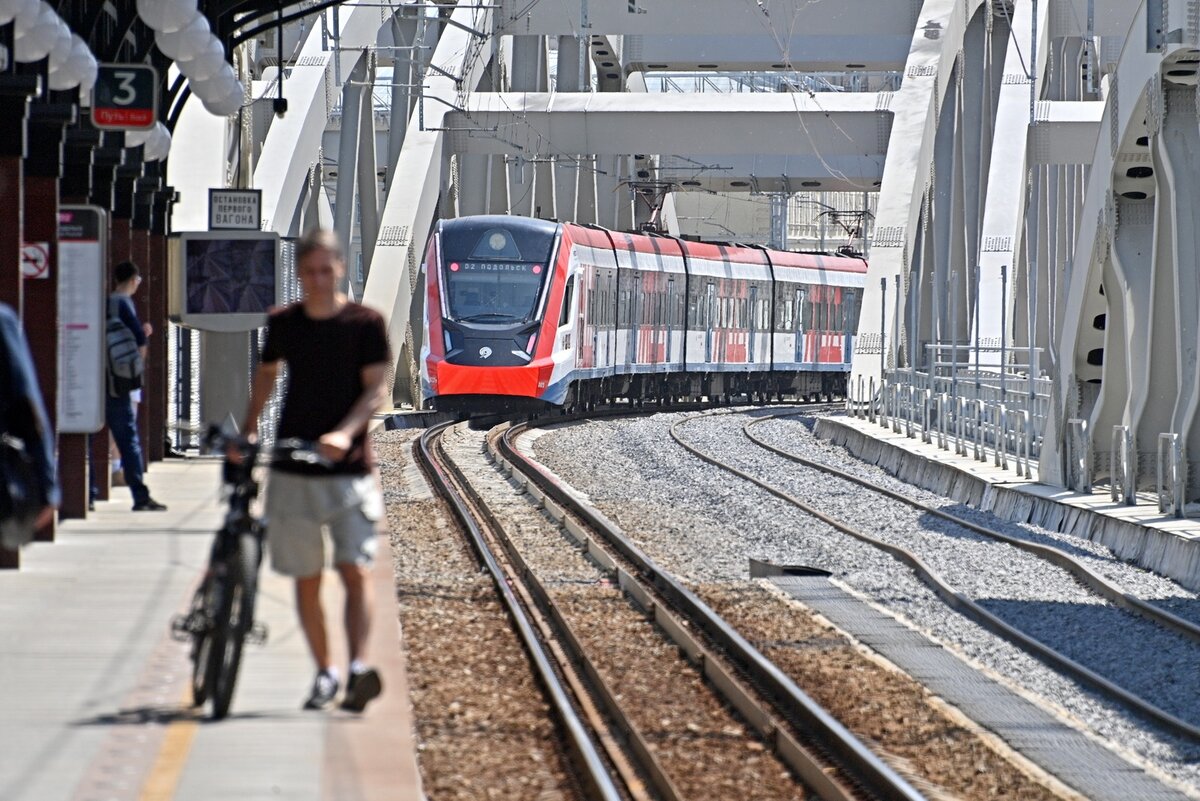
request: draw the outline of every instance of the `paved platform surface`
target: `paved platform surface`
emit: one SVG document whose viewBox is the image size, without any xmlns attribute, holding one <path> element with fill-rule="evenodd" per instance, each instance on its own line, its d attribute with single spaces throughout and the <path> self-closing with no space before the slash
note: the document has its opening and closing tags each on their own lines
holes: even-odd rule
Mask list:
<svg viewBox="0 0 1200 801">
<path fill-rule="evenodd" d="M 185 609 L 205 563 L 212 535 L 221 520 L 217 462 L 204 460 L 155 463 L 147 477 L 154 496 L 171 507 L 166 513 L 132 513 L 127 491 L 120 487 L 85 520 L 61 523 L 56 543 L 37 543 L 23 548 L 20 571 L 0 571 L 0 796 L 1 801 L 68 801 L 262 799 L 421 799 L 395 599 L 391 552 L 383 536 L 375 573 L 378 607 L 369 656 L 382 672 L 386 692 L 361 716 L 339 711 L 306 713 L 300 709 L 314 673 L 293 608 L 291 582 L 273 574 L 264 563 L 257 613 L 271 630 L 267 645 L 247 647 L 230 718 L 212 723 L 190 705 L 190 666 L 185 645 L 169 639 L 170 617 Z M 338 582 L 330 572 L 323 587 L 332 642 L 345 664 Z"/>
</svg>

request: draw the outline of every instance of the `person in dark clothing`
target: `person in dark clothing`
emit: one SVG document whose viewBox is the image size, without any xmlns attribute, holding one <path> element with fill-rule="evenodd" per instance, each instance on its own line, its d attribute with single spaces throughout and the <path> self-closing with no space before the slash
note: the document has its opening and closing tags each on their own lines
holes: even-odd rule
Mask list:
<svg viewBox="0 0 1200 801">
<path fill-rule="evenodd" d="M 131 386 L 110 374 L 106 406 L 106 421 L 120 454 L 125 483 L 131 489 L 134 511 L 165 511 L 167 507 L 153 499 L 143 479 L 144 464 L 131 394 L 140 390 L 140 386 Z M 117 285 L 108 302 L 108 318 L 118 318 L 132 332 L 144 361 L 147 338 L 152 332 L 151 325 L 140 323 L 132 299 L 141 282 L 140 272 L 134 263 L 125 260 L 115 267 L 114 274 Z"/>
<path fill-rule="evenodd" d="M 20 440 L 35 469 L 39 484 L 41 509 L 32 521 L 0 520 L 0 544 L 11 549 L 30 540 L 34 531 L 50 522 L 60 502 L 60 493 L 56 473 L 54 443 L 27 343 L 18 317 L 10 307 L 0 302 L 0 432 Z"/>
<path fill-rule="evenodd" d="M 276 437 L 312 440 L 333 467 L 286 462 L 272 465 L 267 487 L 266 510 L 272 566 L 277 572 L 294 577 L 299 617 L 318 671 L 305 709 L 322 709 L 331 705 L 339 692 L 339 678 L 329 654 L 320 588 L 325 561 L 325 529 L 334 545 L 333 561 L 346 591 L 345 623 L 351 664 L 342 708 L 358 712 L 382 691 L 379 673 L 364 663 L 373 604 L 371 570 L 376 548 L 376 522 L 383 517 L 383 504 L 367 427 L 375 410 L 387 399 L 386 373 L 390 358 L 385 323 L 379 313 L 352 302 L 339 290 L 346 268 L 339 241 L 330 231 L 316 231 L 305 236 L 297 245 L 297 275 L 303 289 L 303 301 L 272 312 L 242 431 L 247 440 L 257 439 L 259 417 L 275 385 L 281 361 L 287 364 L 287 382 Z M 236 449 L 229 450 L 230 459 L 238 459 Z"/>
</svg>

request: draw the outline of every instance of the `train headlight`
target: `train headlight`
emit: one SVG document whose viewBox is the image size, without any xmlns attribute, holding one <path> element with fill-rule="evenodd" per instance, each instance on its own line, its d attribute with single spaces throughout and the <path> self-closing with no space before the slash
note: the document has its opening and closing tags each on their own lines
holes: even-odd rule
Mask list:
<svg viewBox="0 0 1200 801">
<path fill-rule="evenodd" d="M 506 247 L 507 241 L 507 236 L 503 233 L 498 231 L 493 233 L 489 236 L 488 243 L 491 248 L 496 251 L 501 251 Z"/>
</svg>

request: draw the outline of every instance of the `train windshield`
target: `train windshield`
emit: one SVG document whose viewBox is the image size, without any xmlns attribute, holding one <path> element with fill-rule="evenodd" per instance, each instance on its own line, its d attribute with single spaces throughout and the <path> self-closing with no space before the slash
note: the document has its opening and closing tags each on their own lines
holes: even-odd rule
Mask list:
<svg viewBox="0 0 1200 801">
<path fill-rule="evenodd" d="M 502 324 L 527 321 L 533 318 L 543 282 L 550 269 L 555 227 L 548 230 L 528 230 L 517 227 L 501 227 L 491 224 L 462 223 L 442 230 L 442 266 L 450 317 L 458 321 Z"/>
</svg>

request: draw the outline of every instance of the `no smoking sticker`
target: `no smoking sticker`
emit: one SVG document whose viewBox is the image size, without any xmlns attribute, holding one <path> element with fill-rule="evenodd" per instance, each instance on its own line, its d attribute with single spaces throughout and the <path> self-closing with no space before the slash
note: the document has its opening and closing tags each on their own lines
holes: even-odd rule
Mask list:
<svg viewBox="0 0 1200 801">
<path fill-rule="evenodd" d="M 22 277 L 29 279 L 46 279 L 50 278 L 49 263 L 49 242 L 44 242 L 24 243 L 21 253 L 21 259 Z"/>
</svg>

